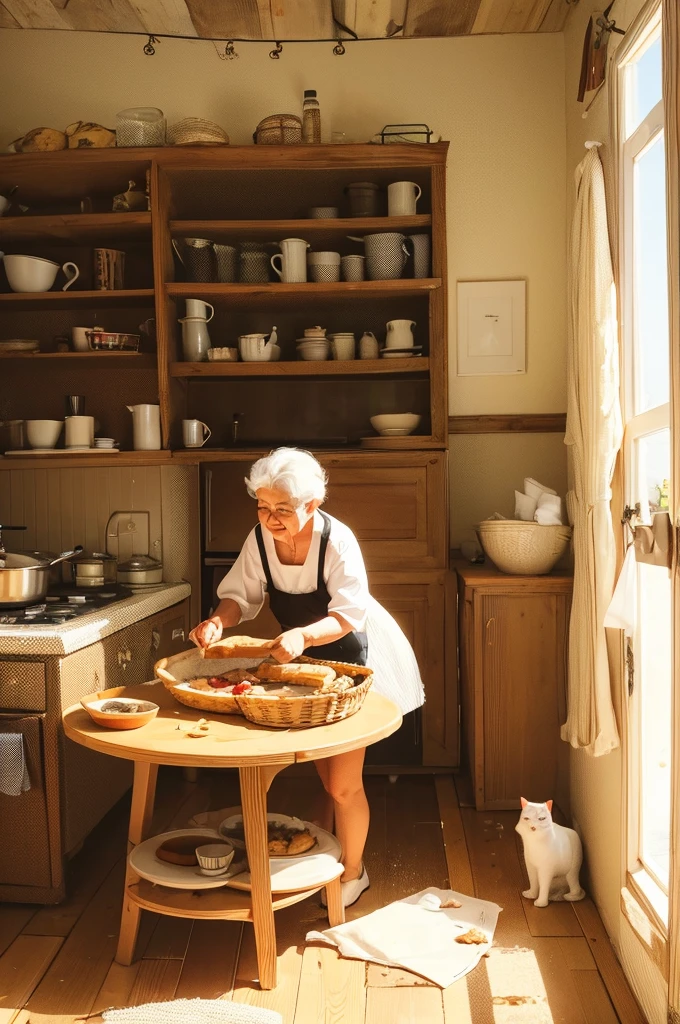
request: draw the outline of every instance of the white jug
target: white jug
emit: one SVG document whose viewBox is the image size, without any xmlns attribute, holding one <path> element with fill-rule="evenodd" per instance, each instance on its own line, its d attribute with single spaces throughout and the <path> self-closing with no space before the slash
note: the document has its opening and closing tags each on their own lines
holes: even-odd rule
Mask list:
<svg viewBox="0 0 680 1024">
<path fill-rule="evenodd" d="M 189 299 L 186 299 L 186 318 L 202 318 L 209 322 L 213 319 L 214 313 L 214 308 L 211 304 L 199 299 Z"/>
<path fill-rule="evenodd" d="M 161 450 L 160 406 L 150 404 L 139 404 L 134 406 L 126 406 L 133 416 L 133 450 Z"/>
<path fill-rule="evenodd" d="M 397 319 L 387 323 L 386 348 L 403 349 L 413 347 L 414 341 L 412 329 L 417 324 L 413 321 L 404 319 Z"/>
<path fill-rule="evenodd" d="M 182 334 L 183 356 L 184 360 L 190 362 L 198 362 L 208 360 L 208 350 L 212 347 L 206 319 L 199 317 L 185 317 L 179 321 L 182 325 Z"/>
<path fill-rule="evenodd" d="M 377 359 L 379 356 L 379 344 L 374 334 L 366 330 L 360 339 L 359 344 L 359 355 L 361 359 Z"/>
<path fill-rule="evenodd" d="M 285 283 L 301 283 L 307 281 L 307 260 L 306 255 L 309 245 L 305 240 L 296 238 L 283 239 L 279 244 L 282 251 L 271 257 L 271 265 L 278 277 Z M 282 261 L 280 269 L 276 263 L 277 259 Z"/>
</svg>

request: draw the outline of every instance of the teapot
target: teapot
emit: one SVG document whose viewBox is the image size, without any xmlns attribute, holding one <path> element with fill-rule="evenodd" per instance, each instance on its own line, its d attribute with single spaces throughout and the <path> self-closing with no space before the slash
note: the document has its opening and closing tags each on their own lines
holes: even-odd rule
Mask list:
<svg viewBox="0 0 680 1024">
<path fill-rule="evenodd" d="M 386 347 L 392 349 L 405 349 L 413 347 L 414 341 L 412 329 L 416 324 L 415 322 L 407 319 L 397 319 L 387 323 Z"/>
<path fill-rule="evenodd" d="M 239 336 L 239 351 L 242 361 L 277 361 L 280 356 L 280 348 L 277 343 L 277 329 L 275 325 L 270 334 L 256 333 Z"/>
</svg>

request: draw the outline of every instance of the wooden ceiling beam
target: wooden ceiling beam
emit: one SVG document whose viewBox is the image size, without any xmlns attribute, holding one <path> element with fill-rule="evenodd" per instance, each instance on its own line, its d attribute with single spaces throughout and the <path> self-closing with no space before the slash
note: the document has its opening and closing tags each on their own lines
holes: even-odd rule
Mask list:
<svg viewBox="0 0 680 1024">
<path fill-rule="evenodd" d="M 151 33 L 161 33 L 182 36 L 198 36 L 198 32 L 193 22 L 185 0 L 129 0 L 130 4 L 134 9 L 146 29 Z"/>
<path fill-rule="evenodd" d="M 215 0 L 186 0 L 189 15 L 200 37 L 219 39 L 248 39 L 257 40 L 262 38 L 258 0 L 231 0 L 228 4 L 215 2 Z"/>
<path fill-rule="evenodd" d="M 17 29 L 21 27 L 19 23 L 5 6 L 4 2 L 0 1 L 0 28 L 8 28 Z"/>
<path fill-rule="evenodd" d="M 85 31 L 137 32 L 144 31 L 145 27 L 129 0 L 71 0 L 65 5 L 62 0 L 53 0 L 53 6 L 58 8 L 59 15 L 62 21 L 62 27 Z M 16 0 L 10 1 L 16 4 Z"/>
<path fill-rule="evenodd" d="M 548 10 L 540 26 L 540 32 L 560 32 L 564 30 L 570 12 L 573 7 L 565 0 L 552 0 Z"/>
<path fill-rule="evenodd" d="M 513 33 L 534 32 L 538 31 L 551 4 L 551 0 L 491 0 L 481 0 L 475 21 L 471 30 L 471 34 Z"/>
<path fill-rule="evenodd" d="M 369 3 L 361 0 L 333 0 L 332 7 L 334 15 L 338 22 L 346 27 L 359 38 L 368 39 L 385 38 L 403 34 L 407 4 L 407 0 L 373 0 Z"/>
<path fill-rule="evenodd" d="M 431 37 L 468 35 L 472 30 L 480 4 L 480 0 L 458 0 L 454 3 L 446 0 L 408 0 L 404 28 L 404 37 Z"/>
<path fill-rule="evenodd" d="M 65 21 L 49 0 L 3 0 L 3 5 L 6 10 L 15 20 L 21 28 L 54 29 L 65 29 L 70 27 L 67 21 Z"/>
</svg>

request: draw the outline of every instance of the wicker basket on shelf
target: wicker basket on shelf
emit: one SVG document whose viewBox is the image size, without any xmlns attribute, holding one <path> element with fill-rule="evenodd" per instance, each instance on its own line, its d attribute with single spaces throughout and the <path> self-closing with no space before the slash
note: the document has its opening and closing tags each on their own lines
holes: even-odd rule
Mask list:
<svg viewBox="0 0 680 1024">
<path fill-rule="evenodd" d="M 167 129 L 167 144 L 178 146 L 193 145 L 224 145 L 229 144 L 229 136 L 219 125 L 206 119 L 190 117 L 176 123 Z"/>
<path fill-rule="evenodd" d="M 265 118 L 258 124 L 253 137 L 256 144 L 280 145 L 295 144 L 302 144 L 302 121 L 297 115 L 289 114 L 275 114 Z"/>
<path fill-rule="evenodd" d="M 571 527 L 560 525 L 545 526 L 534 522 L 519 520 L 487 520 L 478 524 L 477 531 L 484 551 L 500 571 L 515 575 L 541 575 L 550 572 L 564 552 L 571 536 Z"/>
<path fill-rule="evenodd" d="M 265 694 L 244 695 L 235 696 L 187 689 L 187 680 L 213 675 L 237 668 L 253 668 L 262 662 L 264 658 L 238 659 L 214 659 L 206 664 L 198 649 L 194 648 L 176 655 L 161 659 L 154 667 L 155 674 L 177 701 L 196 710 L 229 715 L 240 714 L 253 723 L 276 728 L 304 728 L 327 724 L 350 717 L 359 710 L 372 683 L 373 671 L 366 666 L 347 664 L 302 657 L 297 661 L 310 664 L 331 666 L 339 674 L 362 680 L 345 692 L 311 693 L 307 695 L 276 696 Z M 319 684 L 304 682 L 312 688 Z"/>
</svg>

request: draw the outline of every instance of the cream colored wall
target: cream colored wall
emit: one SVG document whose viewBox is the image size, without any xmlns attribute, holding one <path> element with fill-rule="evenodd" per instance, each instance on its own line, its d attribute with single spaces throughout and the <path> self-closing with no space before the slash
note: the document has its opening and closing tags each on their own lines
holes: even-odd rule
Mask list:
<svg viewBox="0 0 680 1024">
<path fill-rule="evenodd" d="M 452 414 L 559 412 L 565 411 L 565 148 L 563 45 L 562 35 L 518 35 L 350 44 L 344 57 L 334 57 L 329 44 L 285 44 L 280 61 L 268 58 L 269 45 L 238 44 L 239 60 L 220 61 L 211 42 L 161 40 L 152 59 L 142 54 L 142 38 L 78 33 L 27 32 L 0 30 L 0 95 L 12 98 L 0 108 L 0 147 L 39 124 L 61 128 L 80 118 L 115 125 L 115 111 L 135 103 L 161 106 L 170 121 L 197 114 L 220 122 L 235 143 L 248 144 L 257 121 L 271 112 L 299 109 L 303 88 L 317 87 L 326 128 L 345 131 L 349 140 L 365 140 L 388 122 L 425 121 L 451 143 L 448 168 L 448 219 L 450 302 L 450 393 Z M 527 279 L 527 374 L 513 376 L 458 378 L 455 373 L 455 280 L 521 278 Z M 511 438 L 504 458 L 504 441 L 483 436 L 452 441 L 452 541 L 457 544 L 472 524 L 508 502 L 525 475 L 549 475 L 563 493 L 565 456 L 560 437 L 525 435 L 522 444 Z M 474 487 L 465 486 L 465 508 L 457 498 L 461 459 L 476 467 Z M 504 465 L 503 486 L 495 473 L 484 469 L 487 463 Z"/>
<path fill-rule="evenodd" d="M 621 843 L 623 816 L 623 760 L 619 749 L 606 756 L 594 759 L 574 749 L 571 753 L 571 800 L 573 817 L 583 836 L 593 894 L 606 927 L 618 951 L 626 973 L 651 1024 L 663 1024 L 666 1019 L 666 987 L 662 975 L 648 957 L 620 910 L 620 891 L 622 883 Z M 583 114 L 584 105 L 576 101 L 584 33 L 591 11 L 603 9 L 597 0 L 583 0 L 572 11 L 565 35 L 568 210 L 572 210 L 574 199 L 573 173 L 584 154 L 584 141 L 595 140 L 603 143 L 600 153 L 611 188 L 610 162 L 611 144 L 607 87 L 600 92 L 584 120 Z M 642 0 L 618 0 L 613 12 L 619 26 L 626 29 L 643 5 Z M 619 37 L 611 36 L 610 54 L 619 42 Z"/>
</svg>

